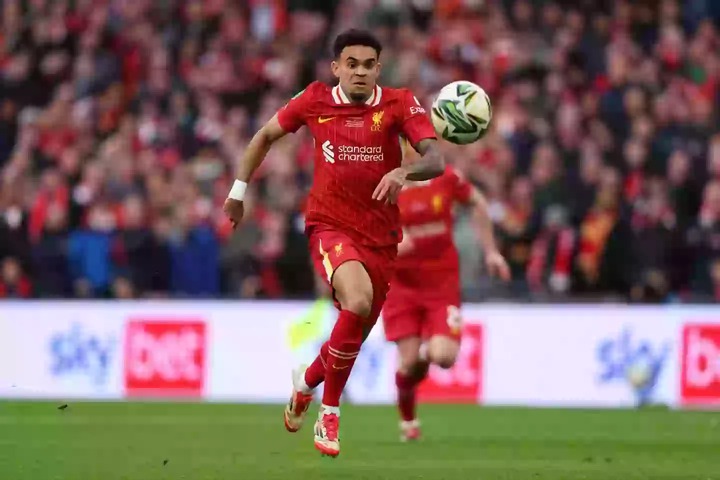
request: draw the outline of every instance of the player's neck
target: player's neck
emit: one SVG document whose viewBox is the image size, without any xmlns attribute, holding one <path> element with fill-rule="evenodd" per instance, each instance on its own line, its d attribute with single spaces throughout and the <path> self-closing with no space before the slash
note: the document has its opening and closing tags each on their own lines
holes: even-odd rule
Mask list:
<svg viewBox="0 0 720 480">
<path fill-rule="evenodd" d="M 364 94 L 362 98 L 357 98 L 347 93 L 341 84 L 340 86 L 339 86 L 343 93 L 345 97 L 349 100 L 351 104 L 357 105 L 361 105 L 367 102 L 367 101 L 370 97 L 372 94 L 372 92 L 366 95 L 365 96 Z"/>
</svg>

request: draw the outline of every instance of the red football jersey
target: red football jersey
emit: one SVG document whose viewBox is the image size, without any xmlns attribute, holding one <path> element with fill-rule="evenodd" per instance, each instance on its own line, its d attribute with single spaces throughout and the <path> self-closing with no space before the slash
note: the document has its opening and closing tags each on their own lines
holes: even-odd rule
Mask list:
<svg viewBox="0 0 720 480">
<path fill-rule="evenodd" d="M 407 253 L 397 258 L 396 265 L 396 280 L 400 287 L 438 289 L 458 282 L 459 258 L 453 239 L 454 207 L 456 203 L 468 204 L 472 193 L 472 186 L 452 169 L 448 167 L 444 174 L 432 180 L 417 183 L 403 189 L 398 200 L 401 216 L 401 221 L 404 232 L 412 238 L 413 248 Z"/>
<path fill-rule="evenodd" d="M 396 244 L 401 238 L 398 207 L 373 200 L 371 195 L 384 175 L 402 164 L 400 136 L 407 138 L 413 146 L 424 138 L 435 138 L 434 129 L 426 113 L 409 90 L 376 87 L 369 99 L 362 105 L 352 104 L 339 86 L 330 87 L 320 82 L 313 82 L 277 113 L 280 126 L 287 132 L 295 132 L 303 125 L 307 125 L 314 139 L 314 180 L 306 205 L 306 226 L 326 225 L 338 228 L 357 239 L 359 243 L 372 246 L 386 246 Z"/>
</svg>

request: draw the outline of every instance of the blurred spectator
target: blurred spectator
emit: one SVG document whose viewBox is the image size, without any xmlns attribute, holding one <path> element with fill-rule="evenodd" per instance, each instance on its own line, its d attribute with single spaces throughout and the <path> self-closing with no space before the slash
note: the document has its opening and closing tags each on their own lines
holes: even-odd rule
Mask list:
<svg viewBox="0 0 720 480">
<path fill-rule="evenodd" d="M 526 269 L 530 260 L 531 246 L 535 235 L 534 216 L 535 211 L 532 199 L 532 185 L 527 177 L 518 177 L 512 185 L 508 202 L 493 213 L 498 226 L 499 239 L 501 246 L 501 251 L 508 261 L 514 281 L 524 283 Z"/>
<path fill-rule="evenodd" d="M 527 269 L 527 279 L 531 289 L 536 292 L 545 290 L 557 293 L 564 293 L 569 291 L 571 284 L 572 257 L 575 245 L 575 233 L 568 223 L 567 213 L 565 209 L 556 206 L 545 210 L 545 217 L 543 221 L 543 227 L 533 242 L 530 259 Z"/>
<path fill-rule="evenodd" d="M 75 293 L 78 297 L 106 296 L 109 292 L 109 288 L 113 279 L 114 271 L 111 261 L 111 251 L 113 231 L 116 227 L 116 220 L 107 205 L 100 204 L 91 208 L 88 213 L 87 226 L 74 231 L 69 236 L 69 265 Z"/>
<path fill-rule="evenodd" d="M 65 210 L 58 205 L 51 205 L 48 210 L 43 231 L 38 241 L 33 247 L 34 273 L 36 292 L 38 296 L 43 297 L 62 298 L 73 294 L 72 283 L 68 265 L 68 246 L 67 215 Z"/>
<path fill-rule="evenodd" d="M 681 232 L 688 228 L 697 216 L 700 204 L 701 190 L 697 180 L 697 175 L 693 175 L 692 168 L 692 161 L 687 154 L 680 150 L 676 150 L 671 156 L 668 161 L 667 178 L 669 183 L 671 204 L 674 211 L 677 223 L 677 229 Z"/>
<path fill-rule="evenodd" d="M 331 83 L 329 43 L 345 27 L 368 26 L 384 41 L 382 83 L 410 88 L 425 105 L 445 83 L 464 78 L 484 86 L 495 107 L 491 128 L 480 143 L 459 147 L 443 143 L 447 158 L 488 196 L 503 251 L 511 264 L 514 279 L 508 291 L 518 299 L 560 294 L 565 298 L 619 296 L 637 301 L 720 298 L 720 261 L 718 257 L 720 134 L 716 132 L 720 102 L 720 2 L 665 0 L 661 2 L 529 0 L 472 1 L 228 0 L 69 2 L 24 2 L 9 0 L 2 5 L 0 44 L 0 259 L 13 258 L 3 285 L 39 296 L 177 296 L 303 297 L 317 294 L 303 231 L 302 203 L 313 174 L 313 142 L 306 132 L 290 136 L 274 147 L 256 175 L 246 203 L 247 219 L 236 232 L 222 216 L 221 206 L 251 134 L 294 94 L 316 78 Z M 458 222 L 465 292 L 478 297 L 488 293 L 478 277 L 481 256 L 465 222 Z"/>
<path fill-rule="evenodd" d="M 155 221 L 153 225 L 151 245 L 152 245 L 152 254 L 148 256 L 150 263 L 145 266 L 142 273 L 144 279 L 138 282 L 142 292 L 147 296 L 163 297 L 169 295 L 170 291 L 171 265 L 171 261 L 169 245 L 169 240 L 171 232 L 171 219 L 168 217 L 162 217 Z"/>
<path fill-rule="evenodd" d="M 28 277 L 23 271 L 19 261 L 15 258 L 11 257 L 7 257 L 2 261 L 0 275 L 0 298 L 29 298 L 32 294 L 32 285 Z"/>
<path fill-rule="evenodd" d="M 676 213 L 672 208 L 666 184 L 662 179 L 656 178 L 647 182 L 639 200 L 635 203 L 631 221 L 632 233 L 632 244 L 635 248 L 631 253 L 634 279 L 631 293 L 634 301 L 643 299 L 648 302 L 652 298 L 663 300 L 673 286 L 678 286 L 676 269 L 671 259 L 678 258 L 681 239 L 675 229 L 677 222 Z"/>
<path fill-rule="evenodd" d="M 530 178 L 533 183 L 534 193 L 533 201 L 536 207 L 541 211 L 558 204 L 563 204 L 566 200 L 566 196 L 562 179 L 563 173 L 556 149 L 549 143 L 538 144 L 534 152 L 530 172 Z"/>
<path fill-rule="evenodd" d="M 117 299 L 126 300 L 135 298 L 137 295 L 137 293 L 132 282 L 124 277 L 118 277 L 113 281 L 112 288 L 112 298 Z"/>
<path fill-rule="evenodd" d="M 602 292 L 624 294 L 628 293 L 630 266 L 628 260 L 630 253 L 626 248 L 629 243 L 629 231 L 621 200 L 621 178 L 617 170 L 607 167 L 602 175 L 593 205 L 581 221 L 578 242 L 578 252 L 575 261 L 575 280 L 573 284 L 577 292 Z"/>
<path fill-rule="evenodd" d="M 219 262 L 219 247 L 217 239 L 209 226 L 197 222 L 193 214 L 187 209 L 179 209 L 175 215 L 173 229 L 169 239 L 171 262 L 170 274 L 171 278 L 170 286 L 173 293 L 180 296 L 216 296 L 220 293 Z"/>
<path fill-rule="evenodd" d="M 720 301 L 720 277 L 718 273 L 720 262 L 720 181 L 714 180 L 705 187 L 700 215 L 696 225 L 689 231 L 689 241 L 694 253 L 693 284 L 695 291 L 701 295 L 705 295 L 716 301 Z"/>
<path fill-rule="evenodd" d="M 125 198 L 121 212 L 121 229 L 117 232 L 112 245 L 112 257 L 117 269 L 116 275 L 123 279 L 122 291 L 127 291 L 128 288 L 138 292 L 151 291 L 153 266 L 162 256 L 159 252 L 152 232 L 146 225 L 147 221 L 144 200 L 139 196 L 133 195 Z"/>
<path fill-rule="evenodd" d="M 22 264 L 27 266 L 30 262 L 30 245 L 28 241 L 28 225 L 29 221 L 26 209 L 24 209 L 23 187 L 27 185 L 17 181 L 13 182 L 12 178 L 6 177 L 2 182 L 0 193 L 0 233 L 0 259 L 11 256 L 20 260 Z"/>
<path fill-rule="evenodd" d="M 595 201 L 595 192 L 599 184 L 604 164 L 599 148 L 593 142 L 588 141 L 581 149 L 578 172 L 574 176 L 569 178 L 569 203 L 572 209 L 572 219 L 577 222 L 585 216 L 587 212 Z"/>
</svg>

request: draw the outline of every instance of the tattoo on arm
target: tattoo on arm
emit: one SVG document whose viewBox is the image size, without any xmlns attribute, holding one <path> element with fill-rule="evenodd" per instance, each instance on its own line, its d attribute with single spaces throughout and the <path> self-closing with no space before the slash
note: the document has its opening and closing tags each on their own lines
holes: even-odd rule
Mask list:
<svg viewBox="0 0 720 480">
<path fill-rule="evenodd" d="M 442 175 L 445 169 L 445 164 L 444 159 L 437 145 L 437 140 L 428 138 L 420 141 L 414 147 L 422 156 L 421 158 L 404 167 L 407 173 L 406 179 L 410 181 L 422 181 L 431 179 Z"/>
</svg>

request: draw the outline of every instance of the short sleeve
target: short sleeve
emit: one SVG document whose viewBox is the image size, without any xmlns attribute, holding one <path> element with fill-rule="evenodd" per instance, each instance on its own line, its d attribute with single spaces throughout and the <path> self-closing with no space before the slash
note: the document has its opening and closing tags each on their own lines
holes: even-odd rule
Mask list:
<svg viewBox="0 0 720 480">
<path fill-rule="evenodd" d="M 282 129 L 289 133 L 295 133 L 301 126 L 305 124 L 305 118 L 310 97 L 309 88 L 306 88 L 298 93 L 288 101 L 286 105 L 277 112 L 278 121 Z"/>
<path fill-rule="evenodd" d="M 400 137 L 400 141 L 403 161 L 413 161 L 418 154 L 414 149 L 407 139 L 402 135 Z"/>
<path fill-rule="evenodd" d="M 454 178 L 454 199 L 458 202 L 464 204 L 468 204 L 470 201 L 472 195 L 473 187 L 471 183 L 460 173 L 454 169 L 450 169 L 450 173 Z"/>
<path fill-rule="evenodd" d="M 436 138 L 435 130 L 425 110 L 415 96 L 407 89 L 403 93 L 402 110 L 402 132 L 412 146 L 416 146 L 421 140 L 428 138 Z"/>
</svg>

